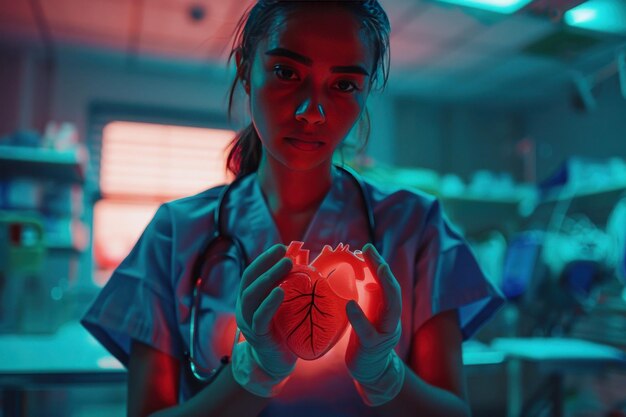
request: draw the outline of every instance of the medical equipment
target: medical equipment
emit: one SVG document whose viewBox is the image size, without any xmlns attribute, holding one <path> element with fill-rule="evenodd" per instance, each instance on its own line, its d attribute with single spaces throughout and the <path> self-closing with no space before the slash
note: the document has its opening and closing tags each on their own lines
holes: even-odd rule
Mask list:
<svg viewBox="0 0 626 417">
<path fill-rule="evenodd" d="M 236 237 L 230 236 L 224 232 L 222 220 L 225 216 L 222 212 L 226 204 L 229 192 L 247 175 L 236 179 L 231 184 L 214 189 L 218 196 L 217 207 L 214 216 L 215 231 L 205 244 L 193 264 L 192 275 L 194 282 L 190 324 L 189 349 L 185 354 L 189 370 L 197 382 L 207 384 L 213 381 L 229 361 L 230 356 L 223 356 L 220 360 L 220 365 L 216 368 L 210 369 L 199 364 L 196 358 L 195 348 L 197 335 L 198 317 L 201 290 L 208 271 L 230 263 L 238 267 L 238 274 L 239 278 L 249 263 L 249 260 L 242 244 Z M 381 254 L 383 248 L 377 244 L 375 234 L 375 221 L 370 196 L 364 183 L 360 176 L 351 169 L 343 166 L 336 166 L 353 179 L 359 191 L 368 223 L 368 230 L 369 240 Z M 240 330 L 237 328 L 233 345 L 233 349 L 240 337 Z"/>
</svg>

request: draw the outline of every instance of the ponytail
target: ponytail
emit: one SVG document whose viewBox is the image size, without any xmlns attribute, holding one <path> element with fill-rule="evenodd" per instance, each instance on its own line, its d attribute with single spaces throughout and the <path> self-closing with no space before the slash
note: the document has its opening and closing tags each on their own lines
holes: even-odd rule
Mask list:
<svg viewBox="0 0 626 417">
<path fill-rule="evenodd" d="M 227 169 L 237 177 L 246 175 L 257 170 L 258 168 L 262 153 L 262 148 L 260 138 L 251 122 L 247 127 L 239 131 L 235 137 L 231 142 L 226 164 Z"/>
</svg>

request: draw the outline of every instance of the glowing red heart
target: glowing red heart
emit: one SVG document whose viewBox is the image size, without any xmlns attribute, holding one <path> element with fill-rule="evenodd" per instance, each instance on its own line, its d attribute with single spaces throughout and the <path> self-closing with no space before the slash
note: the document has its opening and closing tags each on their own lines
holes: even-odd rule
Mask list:
<svg viewBox="0 0 626 417">
<path fill-rule="evenodd" d="M 328 244 L 309 266 L 309 250 L 302 250 L 303 242 L 291 242 L 287 250 L 286 256 L 292 259 L 294 265 L 291 271 L 280 284 L 285 293 L 284 299 L 273 320 L 274 329 L 286 343 L 290 350 L 302 359 L 311 360 L 321 357 L 333 347 L 345 332 L 348 322 L 345 310 L 346 303 L 350 300 L 358 300 L 356 280 L 363 280 L 366 265 L 360 252 L 350 252 L 348 245 L 339 244 L 334 251 Z"/>
</svg>

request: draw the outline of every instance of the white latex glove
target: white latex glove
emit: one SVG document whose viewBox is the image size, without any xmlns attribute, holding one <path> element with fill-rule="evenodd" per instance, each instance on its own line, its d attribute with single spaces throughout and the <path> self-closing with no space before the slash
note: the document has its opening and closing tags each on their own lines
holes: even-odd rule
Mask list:
<svg viewBox="0 0 626 417">
<path fill-rule="evenodd" d="M 404 382 L 405 372 L 405 366 L 394 350 L 400 339 L 402 302 L 400 285 L 393 275 L 389 267 L 371 244 L 366 244 L 363 249 L 364 257 L 382 290 L 383 302 L 373 321 L 369 321 L 365 314 L 355 301 L 350 301 L 346 307 L 347 316 L 353 328 L 346 352 L 346 364 L 350 373 L 354 379 L 358 391 L 366 404 L 372 406 L 376 406 L 386 403 L 395 397 L 400 391 Z"/>
<path fill-rule="evenodd" d="M 232 360 L 232 372 L 235 380 L 248 391 L 263 397 L 271 397 L 279 393 L 282 384 L 294 369 L 297 357 L 280 341 L 276 339 L 271 331 L 271 322 L 284 297 L 284 291 L 276 285 L 291 271 L 292 261 L 284 257 L 286 250 L 285 245 L 275 245 L 257 257 L 244 271 L 236 306 L 236 322 L 246 340 L 235 345 Z"/>
</svg>

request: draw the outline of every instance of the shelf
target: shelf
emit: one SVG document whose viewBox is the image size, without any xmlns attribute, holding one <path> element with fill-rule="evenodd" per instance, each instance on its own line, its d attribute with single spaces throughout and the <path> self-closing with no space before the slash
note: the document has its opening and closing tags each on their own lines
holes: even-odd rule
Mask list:
<svg viewBox="0 0 626 417">
<path fill-rule="evenodd" d="M 474 236 L 492 230 L 498 230 L 505 234 L 515 231 L 520 219 L 519 210 L 520 200 L 513 198 L 485 198 L 470 196 L 457 196 L 453 197 L 440 197 L 445 212 L 455 225 L 461 228 L 467 236 Z"/>
<path fill-rule="evenodd" d="M 596 201 L 599 199 L 607 199 L 614 200 L 623 194 L 626 194 L 626 182 L 622 183 L 599 188 L 590 190 L 590 189 L 580 191 L 567 194 L 565 193 L 561 194 L 555 191 L 545 198 L 542 204 L 550 204 L 565 200 L 580 201 L 588 199 L 593 199 Z"/>
<path fill-rule="evenodd" d="M 45 245 L 48 250 L 62 252 L 70 252 L 74 253 L 79 254 L 83 252 L 83 249 L 79 248 L 80 247 L 70 245 L 68 244 L 64 245 L 60 244 L 48 244 L 46 245 Z"/>
<path fill-rule="evenodd" d="M 532 215 L 530 217 L 536 219 L 544 219 L 546 222 L 552 214 L 555 208 L 560 204 L 567 205 L 566 212 L 568 216 L 578 214 L 582 214 L 589 218 L 594 224 L 601 226 L 605 224 L 613 209 L 620 199 L 626 197 L 626 183 L 600 188 L 596 190 L 586 190 L 573 194 L 552 194 L 546 197 L 543 201 L 539 203 Z"/>
<path fill-rule="evenodd" d="M 63 182 L 78 183 L 83 183 L 85 179 L 85 158 L 81 158 L 81 154 L 77 150 L 65 151 L 59 151 L 47 149 L 0 145 L 0 178 L 5 178 L 21 176 L 31 177 L 43 179 L 50 179 Z"/>
<path fill-rule="evenodd" d="M 456 204 L 467 204 L 478 203 L 483 204 L 506 205 L 510 205 L 515 206 L 519 205 L 522 199 L 517 197 L 486 197 L 471 195 L 460 195 L 456 196 L 442 196 L 439 198 L 443 201 L 447 201 Z"/>
</svg>

